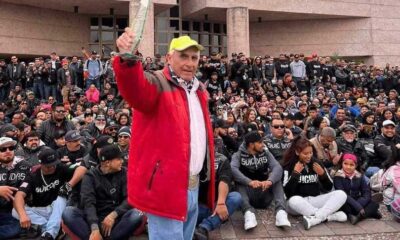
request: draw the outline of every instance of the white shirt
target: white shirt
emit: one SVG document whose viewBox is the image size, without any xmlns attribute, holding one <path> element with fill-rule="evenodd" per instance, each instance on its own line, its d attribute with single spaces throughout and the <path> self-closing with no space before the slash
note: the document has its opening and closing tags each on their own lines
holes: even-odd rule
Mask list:
<svg viewBox="0 0 400 240">
<path fill-rule="evenodd" d="M 202 169 L 206 154 L 206 131 L 203 112 L 201 106 L 200 101 L 195 91 L 199 88 L 199 81 L 195 77 L 192 88 L 189 93 L 185 84 L 181 82 L 184 80 L 179 79 L 179 81 L 185 90 L 187 95 L 190 117 L 189 115 L 190 127 L 190 175 L 195 175 L 199 174 Z"/>
</svg>

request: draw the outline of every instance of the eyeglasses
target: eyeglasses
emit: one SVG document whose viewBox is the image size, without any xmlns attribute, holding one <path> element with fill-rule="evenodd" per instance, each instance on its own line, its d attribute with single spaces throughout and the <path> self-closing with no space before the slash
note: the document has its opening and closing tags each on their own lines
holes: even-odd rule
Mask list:
<svg viewBox="0 0 400 240">
<path fill-rule="evenodd" d="M 130 137 L 126 135 L 121 135 L 117 137 L 127 139 Z"/>
<path fill-rule="evenodd" d="M 284 129 L 285 127 L 285 125 L 276 125 L 272 126 L 274 129 Z"/>
<path fill-rule="evenodd" d="M 96 119 L 96 121 L 102 121 L 103 122 L 107 120 L 103 119 Z"/>
<path fill-rule="evenodd" d="M 7 150 L 10 151 L 14 151 L 15 150 L 15 146 L 11 146 L 7 147 L 4 147 L 0 148 L 0 152 L 6 152 Z"/>
<path fill-rule="evenodd" d="M 117 131 L 119 129 L 115 128 L 111 128 L 108 130 L 113 131 Z"/>
</svg>

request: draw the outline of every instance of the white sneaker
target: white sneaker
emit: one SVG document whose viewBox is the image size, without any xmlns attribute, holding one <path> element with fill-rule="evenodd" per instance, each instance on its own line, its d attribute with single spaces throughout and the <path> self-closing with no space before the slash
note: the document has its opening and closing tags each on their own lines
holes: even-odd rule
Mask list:
<svg viewBox="0 0 400 240">
<path fill-rule="evenodd" d="M 322 221 L 321 219 L 314 216 L 303 216 L 303 223 L 305 230 L 308 230 L 313 226 L 320 224 Z"/>
<path fill-rule="evenodd" d="M 343 211 L 339 211 L 337 212 L 336 212 L 328 216 L 327 219 L 328 222 L 333 221 L 342 222 L 346 222 L 347 220 L 347 216 Z"/>
<path fill-rule="evenodd" d="M 279 210 L 276 215 L 276 220 L 275 225 L 278 227 L 291 227 L 291 223 L 289 222 L 287 212 L 284 210 Z"/>
<path fill-rule="evenodd" d="M 244 215 L 244 229 L 247 230 L 254 228 L 257 226 L 257 222 L 255 214 L 250 211 L 246 211 Z"/>
</svg>

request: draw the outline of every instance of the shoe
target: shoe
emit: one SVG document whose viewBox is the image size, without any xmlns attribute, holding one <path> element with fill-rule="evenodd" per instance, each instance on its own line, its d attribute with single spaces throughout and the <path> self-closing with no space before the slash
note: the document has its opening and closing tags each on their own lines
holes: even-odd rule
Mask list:
<svg viewBox="0 0 400 240">
<path fill-rule="evenodd" d="M 377 193 L 373 193 L 371 196 L 371 199 L 373 202 L 380 203 L 383 201 L 383 194 L 379 192 L 375 192 Z"/>
<path fill-rule="evenodd" d="M 382 215 L 378 209 L 377 213 L 372 217 L 376 219 L 381 219 L 382 217 Z"/>
<path fill-rule="evenodd" d="M 275 223 L 276 227 L 291 227 L 291 224 L 288 219 L 288 216 L 285 210 L 279 210 L 276 215 L 276 221 Z"/>
<path fill-rule="evenodd" d="M 346 222 L 347 220 L 347 216 L 343 211 L 339 211 L 337 212 L 336 212 L 328 216 L 327 219 L 328 222 L 333 221 L 342 222 Z"/>
<path fill-rule="evenodd" d="M 358 216 L 350 214 L 349 215 L 349 219 L 351 224 L 354 225 L 356 224 L 361 220 L 359 216 L 357 215 Z"/>
<path fill-rule="evenodd" d="M 50 233 L 46 232 L 40 237 L 40 240 L 54 240 L 54 239 Z"/>
<path fill-rule="evenodd" d="M 194 234 L 194 239 L 199 240 L 207 240 L 209 239 L 209 235 L 208 230 L 204 228 L 199 226 L 199 227 L 196 228 Z"/>
<path fill-rule="evenodd" d="M 313 226 L 320 224 L 323 220 L 314 216 L 303 216 L 303 223 L 305 230 L 308 230 Z"/>
<path fill-rule="evenodd" d="M 23 228 L 20 233 L 20 237 L 23 238 L 36 238 L 40 236 L 41 234 L 41 227 L 40 225 L 32 224 L 31 223 L 31 227 L 29 229 Z"/>
<path fill-rule="evenodd" d="M 254 228 L 257 226 L 257 222 L 256 217 L 254 213 L 250 211 L 246 211 L 244 215 L 244 229 L 247 230 Z"/>
</svg>

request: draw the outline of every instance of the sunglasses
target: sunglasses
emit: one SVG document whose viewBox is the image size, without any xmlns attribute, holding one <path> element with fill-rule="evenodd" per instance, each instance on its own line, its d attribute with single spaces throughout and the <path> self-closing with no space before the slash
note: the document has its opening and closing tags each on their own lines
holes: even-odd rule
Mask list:
<svg viewBox="0 0 400 240">
<path fill-rule="evenodd" d="M 61 110 L 55 110 L 56 113 L 65 113 L 67 111 Z"/>
<path fill-rule="evenodd" d="M 127 139 L 130 137 L 125 135 L 121 135 L 117 137 Z"/>
<path fill-rule="evenodd" d="M 12 151 L 16 150 L 15 149 L 15 146 L 9 146 L 11 147 L 6 147 L 0 148 L 0 152 L 6 152 L 7 150 Z"/>
<path fill-rule="evenodd" d="M 284 129 L 285 127 L 285 125 L 275 125 L 271 127 L 274 127 L 272 128 L 279 129 Z"/>
</svg>

